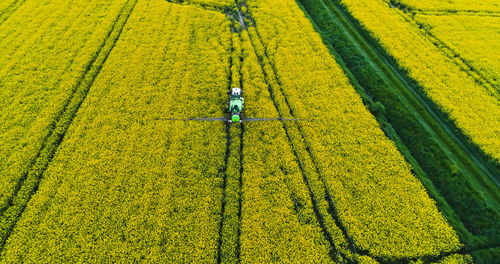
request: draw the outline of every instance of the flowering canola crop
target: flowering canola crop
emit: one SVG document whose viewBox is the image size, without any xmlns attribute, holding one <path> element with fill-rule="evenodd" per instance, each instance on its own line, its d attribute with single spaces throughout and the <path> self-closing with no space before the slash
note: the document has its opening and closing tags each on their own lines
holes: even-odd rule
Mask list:
<svg viewBox="0 0 500 264">
<path fill-rule="evenodd" d="M 500 11 L 500 5 L 498 1 L 494 0 L 471 1 L 467 0 L 449 0 L 445 1 L 437 0 L 429 0 L 425 1 L 415 0 L 397 0 L 394 2 L 399 2 L 416 9 L 429 10 L 447 10 L 470 11 Z"/>
<path fill-rule="evenodd" d="M 16 12 L 10 15 L 8 20 L 0 24 L 0 139 L 0 208 L 4 208 L 14 193 L 15 187 L 26 172 L 53 126 L 56 118 L 60 113 L 89 65 L 96 56 L 96 52 L 107 37 L 127 1 L 123 0 L 101 1 L 35 1 L 27 0 Z"/>
<path fill-rule="evenodd" d="M 408 166 L 393 144 L 385 136 L 374 119 L 364 106 L 340 68 L 330 56 L 328 51 L 297 5 L 292 5 L 287 1 L 255 1 L 249 1 L 249 9 L 256 22 L 256 34 L 263 40 L 265 52 L 269 57 L 292 110 L 298 118 L 315 120 L 312 122 L 300 122 L 299 125 L 329 195 L 336 205 L 338 216 L 358 249 L 365 250 L 372 256 L 389 259 L 434 255 L 459 249 L 460 245 L 457 236 L 441 215 L 421 184 L 411 173 Z"/>
<path fill-rule="evenodd" d="M 220 115 L 227 82 L 229 39 L 228 23 L 223 15 L 191 7 L 183 7 L 160 1 L 139 0 L 113 51 L 106 62 L 53 161 L 45 174 L 43 181 L 6 244 L 1 257 L 7 262 L 88 262 L 92 263 L 142 261 L 157 263 L 171 262 L 208 263 L 216 260 L 222 177 L 218 170 L 223 166 L 225 139 L 222 123 L 199 123 L 155 120 L 159 117 L 184 117 L 208 115 Z"/>
<path fill-rule="evenodd" d="M 121 11 L 128 10 L 131 14 L 96 74 L 89 83 L 90 89 L 55 154 L 43 172 L 41 181 L 1 248 L 0 262 L 19 263 L 30 261 L 40 263 L 65 262 L 240 263 L 362 263 L 397 262 L 420 263 L 430 258 L 439 263 L 469 263 L 468 255 L 456 254 L 463 246 L 396 147 L 384 134 L 296 2 L 284 0 L 252 0 L 236 2 L 249 25 L 246 30 L 234 28 L 235 2 L 227 0 L 158 1 L 154 0 L 109 0 L 35 1 L 27 0 L 0 28 L 0 48 L 11 47 L 0 59 L 9 68 L 1 69 L 0 94 L 2 141 L 0 148 L 1 173 L 5 174 L 0 191 L 5 205 L 15 185 L 43 142 L 52 121 L 106 36 Z M 241 86 L 245 92 L 246 116 L 261 118 L 297 118 L 301 121 L 246 122 L 230 126 L 220 122 L 183 121 L 189 117 L 223 117 L 227 88 Z M 43 11 L 48 8 L 57 10 L 52 17 Z M 25 30 L 17 29 L 15 23 L 24 23 Z"/>
<path fill-rule="evenodd" d="M 244 124 L 243 150 L 242 199 L 241 244 L 241 263 L 252 263 L 291 262 L 301 260 L 310 263 L 328 263 L 332 262 L 328 254 L 329 248 L 327 242 L 323 236 L 318 222 L 314 215 L 312 202 L 307 190 L 305 183 L 285 132 L 280 122 L 250 122 Z M 279 117 L 270 97 L 266 83 L 251 41 L 247 32 L 243 32 L 241 46 L 244 57 L 241 73 L 241 77 L 248 109 L 245 115 L 255 117 Z"/>
<path fill-rule="evenodd" d="M 454 64 L 452 59 L 444 55 L 429 39 L 425 38 L 416 26 L 408 22 L 396 8 L 390 8 L 387 3 L 377 0 L 364 0 L 360 1 L 344 0 L 342 2 L 352 14 L 380 43 L 398 62 L 401 67 L 408 71 L 409 76 L 418 82 L 430 99 L 434 101 L 474 143 L 495 160 L 500 161 L 500 105 L 497 98 L 491 95 L 489 91 L 480 85 L 464 71 Z"/>
<path fill-rule="evenodd" d="M 485 78 L 495 86 L 497 94 L 500 94 L 500 60 L 498 39 L 500 38 L 500 17 L 496 16 L 459 14 L 461 15 L 427 14 L 424 13 L 415 15 L 415 20 L 426 25 L 431 33 L 442 41 L 472 64 L 475 70 L 483 74 Z"/>
</svg>

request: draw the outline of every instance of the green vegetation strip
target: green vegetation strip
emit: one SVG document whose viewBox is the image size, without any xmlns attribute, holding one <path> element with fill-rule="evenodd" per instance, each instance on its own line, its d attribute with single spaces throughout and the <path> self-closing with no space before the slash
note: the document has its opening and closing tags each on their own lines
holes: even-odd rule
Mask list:
<svg viewBox="0 0 500 264">
<path fill-rule="evenodd" d="M 6 207 L 2 208 L 0 216 L 0 251 L 2 250 L 7 240 L 21 215 L 24 211 L 30 199 L 37 190 L 44 173 L 64 137 L 69 126 L 73 120 L 79 108 L 85 99 L 89 90 L 119 37 L 137 1 L 138 0 L 130 0 L 125 6 L 102 44 L 96 52 L 94 56 L 87 66 L 85 72 L 74 89 L 72 94 L 50 127 L 48 136 L 44 139 L 41 148 L 27 170 L 20 179 L 15 187 L 14 195 L 8 201 Z"/>
<path fill-rule="evenodd" d="M 468 141 L 433 103 L 424 96 L 414 81 L 410 80 L 389 55 L 385 53 L 378 43 L 366 33 L 336 0 L 299 0 L 306 12 L 321 34 L 325 43 L 331 48 L 332 53 L 343 65 L 353 83 L 361 94 L 366 93 L 364 97 L 365 102 L 378 119 L 388 136 L 394 139 L 401 152 L 405 153 L 408 161 L 413 164 L 414 170 L 438 204 L 442 212 L 459 233 L 461 238 L 466 243 L 468 251 L 498 246 L 499 236 L 497 231 L 500 227 L 498 182 L 499 178 L 498 165 L 490 163 L 490 159 Z M 385 124 L 382 120 L 389 120 Z"/>
</svg>

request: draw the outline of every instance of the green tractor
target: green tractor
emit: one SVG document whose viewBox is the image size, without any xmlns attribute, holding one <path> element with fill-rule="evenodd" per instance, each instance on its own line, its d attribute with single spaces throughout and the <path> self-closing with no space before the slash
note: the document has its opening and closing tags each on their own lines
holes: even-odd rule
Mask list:
<svg viewBox="0 0 500 264">
<path fill-rule="evenodd" d="M 229 101 L 227 108 L 228 113 L 229 115 L 228 122 L 231 123 L 241 123 L 243 119 L 242 117 L 242 113 L 244 108 L 244 99 L 242 96 L 243 91 L 239 88 L 233 88 L 228 92 L 230 96 Z"/>
<path fill-rule="evenodd" d="M 288 119 L 280 117 L 278 118 L 249 118 L 243 116 L 244 104 L 243 92 L 241 88 L 233 88 L 228 91 L 229 97 L 229 101 L 226 108 L 228 116 L 224 117 L 199 117 L 181 118 L 183 119 L 175 118 L 157 118 L 157 120 L 165 120 L 176 121 L 180 120 L 187 121 L 220 121 L 227 122 L 230 124 L 246 122 L 261 121 L 299 121 L 302 119 Z"/>
</svg>

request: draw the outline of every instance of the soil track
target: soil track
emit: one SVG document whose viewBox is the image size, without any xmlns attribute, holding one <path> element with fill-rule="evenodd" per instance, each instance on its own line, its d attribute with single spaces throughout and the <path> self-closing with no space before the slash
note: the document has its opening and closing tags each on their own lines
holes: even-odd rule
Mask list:
<svg viewBox="0 0 500 264">
<path fill-rule="evenodd" d="M 304 150 L 308 148 L 303 145 L 299 147 L 294 141 L 290 132 L 291 128 L 286 122 L 282 121 L 283 126 L 292 149 L 302 174 L 304 182 L 306 183 L 316 218 L 323 232 L 324 237 L 328 242 L 331 248 L 330 255 L 335 262 L 343 262 L 344 259 L 347 259 L 337 247 L 333 238 L 334 236 L 328 225 L 325 221 L 327 216 L 326 211 L 318 205 L 322 196 L 313 190 L 311 181 L 311 177 L 306 170 L 304 164 L 305 162 L 312 163 L 316 166 L 311 157 L 302 157 L 299 153 L 298 149 Z M 257 45 L 262 45 L 262 39 L 256 34 L 249 34 L 254 51 L 258 56 L 261 69 L 274 105 L 279 115 L 280 119 L 285 118 L 284 113 L 290 113 L 292 117 L 295 117 L 281 89 L 277 89 L 271 85 L 271 78 L 278 82 L 278 79 L 275 72 L 266 71 L 265 63 L 270 64 L 268 54 L 261 54 L 256 46 Z M 284 105 L 277 102 L 277 96 L 284 97 L 286 104 Z M 300 142 L 304 144 L 304 137 L 300 133 L 301 140 Z M 322 194 L 326 195 L 326 191 L 323 186 Z M 339 219 L 335 219 L 335 223 L 339 223 Z M 294 132 L 296 132 L 297 127 L 294 125 Z M 304 162 L 303 158 L 308 158 L 308 160 Z M 263 58 L 267 60 L 265 62 Z M 318 177 L 316 174 L 316 180 Z"/>
</svg>

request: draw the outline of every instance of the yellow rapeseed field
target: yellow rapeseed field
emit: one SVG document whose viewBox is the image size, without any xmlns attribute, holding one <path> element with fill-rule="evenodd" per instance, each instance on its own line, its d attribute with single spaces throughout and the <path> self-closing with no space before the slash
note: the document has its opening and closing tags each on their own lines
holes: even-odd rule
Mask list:
<svg viewBox="0 0 500 264">
<path fill-rule="evenodd" d="M 184 3 L 193 4 L 197 4 L 210 7 L 223 8 L 230 7 L 228 6 L 232 6 L 236 3 L 235 2 L 234 0 L 186 0 L 188 1 L 183 1 Z M 175 0 L 172 2 L 176 2 L 176 0 Z"/>
<path fill-rule="evenodd" d="M 492 16 L 483 16 L 462 14 L 458 15 L 442 15 L 444 14 L 436 15 L 417 14 L 414 19 L 423 24 L 428 25 L 429 31 L 472 64 L 476 70 L 483 74 L 496 88 L 498 93 L 500 93 L 500 57 L 499 53 L 500 45 L 499 41 L 500 37 L 500 17 Z"/>
<path fill-rule="evenodd" d="M 414 79 L 423 87 L 425 92 L 455 123 L 471 140 L 497 161 L 500 161 L 500 106 L 498 99 L 491 95 L 489 91 L 475 82 L 469 75 L 454 64 L 452 60 L 446 56 L 429 40 L 422 35 L 418 28 L 407 21 L 401 11 L 389 7 L 387 3 L 377 0 L 343 0 L 342 2 L 359 22 L 377 39 L 408 73 L 410 77 Z"/>
<path fill-rule="evenodd" d="M 244 124 L 243 173 L 241 239 L 241 263 L 268 263 L 275 262 L 290 263 L 299 260 L 309 263 L 328 263 L 332 261 L 328 254 L 329 248 L 323 236 L 313 211 L 310 197 L 282 125 L 278 122 L 256 122 Z M 251 41 L 247 32 L 243 32 L 241 48 L 244 58 L 241 72 L 241 76 L 246 98 L 248 110 L 246 115 L 256 117 L 279 117 L 273 104 L 261 69 Z"/>
<path fill-rule="evenodd" d="M 191 7 L 182 7 L 161 1 L 139 0 L 121 36 L 89 93 L 55 158 L 46 172 L 44 180 L 6 244 L 2 254 L 2 262 L 19 263 L 30 261 L 41 263 L 62 262 L 87 262 L 91 263 L 144 261 L 152 263 L 211 263 L 216 259 L 222 178 L 219 171 L 224 159 L 224 132 L 222 123 L 168 122 L 154 119 L 163 116 L 185 117 L 207 115 L 222 115 L 221 107 L 227 85 L 229 38 L 228 22 L 222 14 Z"/>
<path fill-rule="evenodd" d="M 431 10 L 448 10 L 471 11 L 500 11 L 500 3 L 496 0 L 484 0 L 480 1 L 460 0 L 448 0 L 444 1 L 440 0 L 428 0 L 424 1 L 420 0 L 395 0 L 395 2 L 399 2 L 407 5 L 411 7 L 416 9 Z"/>
<path fill-rule="evenodd" d="M 389 258 L 416 257 L 426 255 L 437 255 L 443 252 L 457 250 L 460 246 L 457 236 L 441 215 L 421 184 L 411 173 L 409 167 L 393 145 L 385 136 L 374 119 L 365 108 L 340 68 L 330 56 L 328 51 L 297 5 L 291 5 L 288 1 L 254 0 L 248 2 L 250 11 L 256 22 L 256 29 L 264 44 L 264 48 L 277 72 L 277 76 L 295 114 L 299 118 L 315 120 L 312 122 L 300 122 L 300 128 L 304 133 L 305 140 L 313 154 L 313 158 L 330 195 L 335 203 L 341 220 L 358 249 L 365 250 L 375 257 Z"/>
<path fill-rule="evenodd" d="M 0 15 L 4 15 L 2 14 L 19 0 L 3 0 L 1 1 L 0 2 Z"/>
<path fill-rule="evenodd" d="M 127 1 L 123 0 L 97 1 L 75 1 L 59 0 L 45 1 L 27 0 L 16 12 L 10 15 L 8 20 L 0 24 L 0 139 L 0 208 L 4 207 L 14 191 L 16 184 L 26 171 L 31 161 L 35 156 L 54 121 L 91 61 L 95 56 L 96 50 L 102 45 L 119 14 L 123 9 Z"/>
<path fill-rule="evenodd" d="M 394 143 L 384 133 L 315 29 L 297 3 L 289 0 L 41 0 L 27 0 L 14 9 L 15 0 L 0 0 L 0 217 L 0 263 L 362 263 L 472 263 L 456 233 L 443 216 Z M 494 97 L 454 66 L 399 13 L 382 0 L 342 0 L 352 13 L 423 87 L 432 99 L 443 108 L 467 135 L 493 157 L 500 159 L 500 106 Z M 188 119 L 225 116 L 228 88 L 242 87 L 245 98 L 244 117 L 297 119 L 230 124 Z M 448 43 L 446 28 L 460 22 L 426 20 L 421 22 L 442 26 L 432 29 Z M 465 46 L 456 46 L 478 65 L 497 65 L 493 60 L 483 61 Z M 75 110 L 66 127 L 59 127 L 58 115 L 66 115 L 71 107 Z M 39 184 L 23 189 L 31 174 L 39 175 Z M 53 154 L 40 155 L 48 141 L 56 147 Z M 52 130 L 62 131 L 60 141 L 50 141 Z M 75 96 L 84 103 L 71 106 Z M 47 160 L 38 167 L 37 156 Z M 487 40 L 489 47 L 494 48 L 494 40 Z M 468 6 L 464 1 L 449 3 Z M 494 78 L 495 69 L 489 73 Z"/>
<path fill-rule="evenodd" d="M 0 24 L 4 21 L 5 21 L 8 16 L 18 7 L 22 2 L 23 1 L 15 0 L 4 0 L 0 1 Z"/>
</svg>

